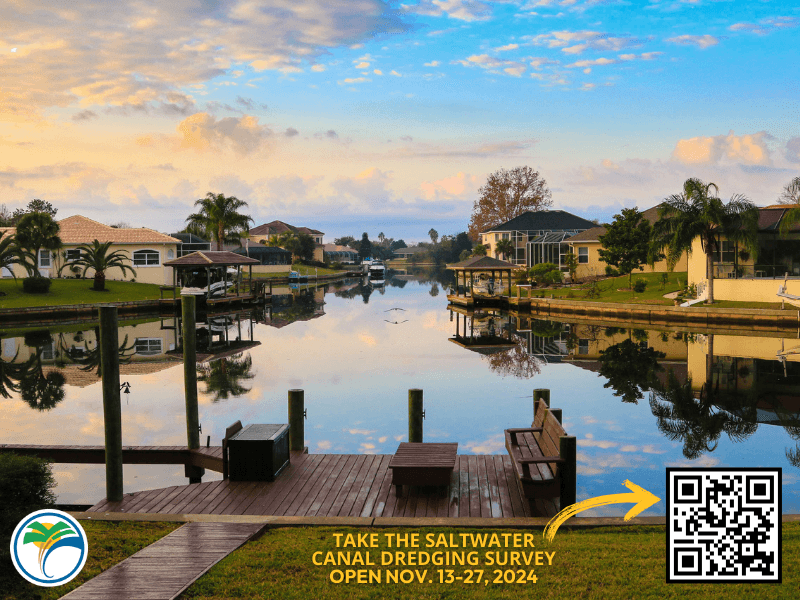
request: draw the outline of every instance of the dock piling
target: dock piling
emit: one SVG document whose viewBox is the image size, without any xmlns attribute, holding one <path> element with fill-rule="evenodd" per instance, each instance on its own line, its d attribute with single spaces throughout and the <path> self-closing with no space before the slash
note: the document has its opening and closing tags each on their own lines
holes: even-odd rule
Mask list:
<svg viewBox="0 0 800 600">
<path fill-rule="evenodd" d="M 105 437 L 106 486 L 106 498 L 112 502 L 120 502 L 123 496 L 123 467 L 120 388 L 118 329 L 117 306 L 101 305 L 99 309 L 101 368 Z"/>
<path fill-rule="evenodd" d="M 289 431 L 289 439 L 290 451 L 297 451 L 302 452 L 304 448 L 304 420 L 305 416 L 304 401 L 304 389 L 293 389 L 288 391 L 288 409 Z"/>
<path fill-rule="evenodd" d="M 408 417 L 409 429 L 408 438 L 409 442 L 414 442 L 419 443 L 423 442 L 423 421 L 424 417 L 423 402 L 423 389 L 409 389 L 408 400 Z"/>
<path fill-rule="evenodd" d="M 187 446 L 191 450 L 200 448 L 200 431 L 197 388 L 196 353 L 196 296 L 186 294 L 181 296 L 182 316 L 182 331 L 184 378 L 187 433 Z M 190 483 L 200 483 L 204 468 L 187 465 L 185 469 L 186 476 L 190 478 Z"/>
</svg>

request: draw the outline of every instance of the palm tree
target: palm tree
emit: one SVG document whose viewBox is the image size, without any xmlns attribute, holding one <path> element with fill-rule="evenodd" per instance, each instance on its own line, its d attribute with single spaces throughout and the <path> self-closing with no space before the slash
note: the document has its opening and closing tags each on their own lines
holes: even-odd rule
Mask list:
<svg viewBox="0 0 800 600">
<path fill-rule="evenodd" d="M 502 239 L 497 241 L 495 245 L 497 252 L 501 253 L 506 261 L 509 254 L 513 253 L 514 249 L 514 243 L 509 239 Z"/>
<path fill-rule="evenodd" d="M 438 232 L 433 228 L 431 228 L 428 233 L 434 245 L 436 244 L 439 236 Z"/>
<path fill-rule="evenodd" d="M 114 268 L 120 268 L 123 278 L 127 270 L 135 276 L 137 271 L 127 263 L 127 251 L 119 250 L 108 253 L 112 241 L 101 243 L 95 239 L 91 245 L 82 245 L 77 248 L 80 253 L 79 258 L 73 260 L 70 265 L 83 266 L 82 277 L 90 269 L 94 269 L 94 276 L 93 291 L 105 291 L 105 271 Z M 69 263 L 65 263 L 62 267 L 63 268 Z"/>
<path fill-rule="evenodd" d="M 736 194 L 726 203 L 710 192 L 712 186 L 717 194 L 719 188 L 713 183 L 707 184 L 696 178 L 689 178 L 684 184 L 683 192 L 666 197 L 658 211 L 659 219 L 653 226 L 651 249 L 651 257 L 667 250 L 667 260 L 670 267 L 674 266 L 683 252 L 691 253 L 694 240 L 699 237 L 702 249 L 706 253 L 708 289 L 707 303 L 713 303 L 714 255 L 721 247 L 721 238 L 742 245 L 754 256 L 757 246 L 759 212 L 757 207 L 743 195 Z"/>
<path fill-rule="evenodd" d="M 48 213 L 40 212 L 32 212 L 21 217 L 17 225 L 15 241 L 18 255 L 29 276 L 33 277 L 40 276 L 38 268 L 41 250 L 55 251 L 63 245 L 59 236 L 59 226 Z"/>
<path fill-rule="evenodd" d="M 784 189 L 778 203 L 787 205 L 788 210 L 781 221 L 780 228 L 780 234 L 786 234 L 795 225 L 800 223 L 800 177 L 795 177 Z"/>
<path fill-rule="evenodd" d="M 239 354 L 228 358 L 222 358 L 207 364 L 199 365 L 197 369 L 198 374 L 197 380 L 205 383 L 204 394 L 213 395 L 212 402 L 217 402 L 221 400 L 226 400 L 230 397 L 237 397 L 249 392 L 251 388 L 245 387 L 242 382 L 253 379 L 255 375 L 252 372 L 252 359 L 250 355 L 243 357 Z"/>
<path fill-rule="evenodd" d="M 16 276 L 11 266 L 19 261 L 19 257 L 16 248 L 13 236 L 5 236 L 0 238 L 0 269 L 7 268 L 10 272 L 16 281 Z"/>
<path fill-rule="evenodd" d="M 241 232 L 248 229 L 249 225 L 253 220 L 250 216 L 239 214 L 239 209 L 247 207 L 247 203 L 233 196 L 227 197 L 222 194 L 215 194 L 208 192 L 205 198 L 196 200 L 195 206 L 199 208 L 199 212 L 190 215 L 186 220 L 190 224 L 200 227 L 209 233 L 216 242 L 216 249 L 221 251 L 223 242 L 230 242 L 238 240 Z"/>
</svg>

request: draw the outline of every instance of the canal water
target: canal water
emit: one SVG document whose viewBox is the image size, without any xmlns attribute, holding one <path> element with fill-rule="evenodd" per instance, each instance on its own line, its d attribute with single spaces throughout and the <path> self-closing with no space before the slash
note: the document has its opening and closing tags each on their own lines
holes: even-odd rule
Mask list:
<svg viewBox="0 0 800 600">
<path fill-rule="evenodd" d="M 447 306 L 447 273 L 394 274 L 383 286 L 356 279 L 316 288 L 283 289 L 270 309 L 199 319 L 198 368 L 202 444 L 219 445 L 226 427 L 239 419 L 244 423 L 287 423 L 287 389 L 304 388 L 307 411 L 305 439 L 310 453 L 392 453 L 407 436 L 407 389 L 423 388 L 425 409 L 424 441 L 458 442 L 459 454 L 505 454 L 503 429 L 530 426 L 533 388 L 550 388 L 553 407 L 562 408 L 565 429 L 578 440 L 578 500 L 627 491 L 621 483 L 627 479 L 664 498 L 666 467 L 677 466 L 783 468 L 783 513 L 800 513 L 800 355 L 793 352 L 800 344 L 796 334 L 720 334 L 680 329 L 643 329 L 590 321 L 562 322 L 517 318 L 499 311 L 467 312 Z M 95 329 L 86 324 L 41 329 L 6 323 L 0 327 L 0 406 L 3 412 L 0 443 L 103 445 L 102 387 L 97 376 Z M 187 443 L 180 341 L 174 317 L 123 322 L 120 328 L 121 378 L 129 392 L 122 395 L 123 445 L 179 445 Z M 90 505 L 105 496 L 103 465 L 55 464 L 59 502 Z M 125 492 L 186 483 L 182 466 L 124 466 Z M 630 506 L 615 504 L 582 515 L 623 515 Z M 663 501 L 646 514 L 665 514 Z M 209 471 L 204 481 L 221 477 Z"/>
</svg>

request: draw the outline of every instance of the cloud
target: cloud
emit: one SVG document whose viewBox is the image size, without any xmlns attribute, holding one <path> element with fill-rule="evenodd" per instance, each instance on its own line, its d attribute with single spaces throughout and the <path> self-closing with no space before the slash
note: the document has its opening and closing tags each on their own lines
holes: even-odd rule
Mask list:
<svg viewBox="0 0 800 600">
<path fill-rule="evenodd" d="M 425 199 L 431 200 L 445 198 L 465 198 L 474 196 L 481 183 L 476 176 L 460 172 L 455 175 L 447 177 L 431 182 L 426 181 L 420 184 L 420 188 Z"/>
<path fill-rule="evenodd" d="M 615 64 L 620 62 L 614 59 L 602 58 L 597 59 L 577 61 L 573 63 L 566 65 L 567 68 L 574 68 L 578 67 L 582 68 L 594 66 L 602 66 L 606 65 Z"/>
<path fill-rule="evenodd" d="M 499 156 L 511 156 L 519 154 L 528 149 L 536 143 L 536 139 L 527 139 L 529 140 L 513 141 L 489 142 L 471 147 L 445 147 L 422 144 L 398 149 L 395 153 L 398 157 L 445 158 L 485 158 Z"/>
<path fill-rule="evenodd" d="M 758 24 L 748 23 L 738 23 L 734 24 L 729 27 L 729 31 L 741 31 L 746 33 L 750 33 L 762 36 L 767 35 L 777 30 L 793 28 L 797 27 L 800 23 L 797 17 L 792 17 L 782 16 L 763 19 Z"/>
<path fill-rule="evenodd" d="M 346 46 L 387 34 L 406 32 L 415 28 L 400 11 L 379 0 L 357 0 L 337 3 L 315 0 L 287 4 L 281 0 L 213 2 L 133 3 L 110 3 L 99 0 L 86 0 L 58 10 L 35 0 L 23 0 L 2 11 L 4 44 L 18 49 L 3 57 L 3 85 L 0 91 L 0 118 L 7 120 L 29 119 L 45 108 L 57 106 L 138 106 L 176 103 L 168 95 L 184 97 L 178 105 L 191 103 L 191 98 L 183 90 L 189 86 L 205 83 L 248 65 L 255 69 L 300 69 L 299 65 L 337 47 Z"/>
<path fill-rule="evenodd" d="M 519 45 L 514 43 L 496 48 L 495 51 L 500 52 L 508 51 L 518 49 Z"/>
<path fill-rule="evenodd" d="M 197 113 L 180 122 L 176 129 L 181 136 L 181 147 L 202 150 L 231 148 L 240 154 L 247 154 L 255 151 L 272 132 L 268 127 L 259 125 L 257 117 L 249 116 L 244 116 L 240 118 L 230 117 L 219 119 L 207 113 Z"/>
<path fill-rule="evenodd" d="M 456 60 L 453 64 L 460 64 L 467 67 L 479 67 L 495 73 L 504 72 L 515 77 L 519 77 L 524 73 L 527 68 L 523 63 L 507 60 L 498 59 L 487 54 L 473 55 L 464 60 Z"/>
<path fill-rule="evenodd" d="M 424 66 L 429 67 L 438 67 L 440 64 L 440 62 L 435 60 L 428 63 L 425 63 Z"/>
<path fill-rule="evenodd" d="M 292 127 L 290 127 L 285 130 L 284 135 L 287 137 L 293 137 L 299 135 L 299 131 Z"/>
<path fill-rule="evenodd" d="M 327 69 L 324 65 L 316 64 L 311 67 L 312 72 L 323 72 Z"/>
<path fill-rule="evenodd" d="M 678 141 L 672 154 L 672 158 L 685 164 L 712 163 L 718 163 L 723 160 L 731 162 L 753 165 L 767 165 L 771 164 L 769 148 L 766 143 L 772 137 L 764 131 L 737 137 L 732 130 L 726 135 L 722 135 L 707 137 L 695 137 Z"/>
<path fill-rule="evenodd" d="M 719 44 L 719 38 L 707 34 L 702 36 L 694 35 L 684 35 L 668 38 L 664 41 L 680 45 L 694 45 L 701 49 L 704 49 Z"/>
<path fill-rule="evenodd" d="M 361 83 L 369 81 L 371 81 L 371 79 L 366 77 L 359 77 L 355 78 L 345 78 L 344 80 L 337 82 L 341 85 L 344 84 L 350 84 Z"/>
<path fill-rule="evenodd" d="M 251 111 L 258 109 L 266 110 L 268 109 L 268 105 L 264 103 L 260 103 L 253 100 L 249 98 L 245 98 L 241 96 L 236 96 L 235 103 L 241 106 L 246 110 Z"/>
<path fill-rule="evenodd" d="M 787 160 L 794 163 L 800 163 L 800 137 L 793 137 L 787 142 L 784 153 Z"/>
<path fill-rule="evenodd" d="M 569 54 L 578 54 L 586 50 L 603 51 L 619 51 L 626 48 L 642 46 L 643 41 L 633 36 L 613 36 L 607 33 L 586 30 L 582 31 L 565 31 L 557 31 L 526 38 L 531 44 L 551 48 L 558 48 L 563 52 Z"/>
<path fill-rule="evenodd" d="M 483 2 L 476 0 L 421 0 L 417 5 L 401 5 L 404 11 L 418 14 L 426 16 L 433 16 L 437 17 L 446 16 L 450 18 L 467 22 L 480 21 L 484 21 L 491 18 L 491 9 L 489 5 Z"/>
<path fill-rule="evenodd" d="M 88 109 L 75 114 L 70 118 L 76 122 L 89 120 L 94 119 L 98 117 L 97 113 Z"/>
</svg>

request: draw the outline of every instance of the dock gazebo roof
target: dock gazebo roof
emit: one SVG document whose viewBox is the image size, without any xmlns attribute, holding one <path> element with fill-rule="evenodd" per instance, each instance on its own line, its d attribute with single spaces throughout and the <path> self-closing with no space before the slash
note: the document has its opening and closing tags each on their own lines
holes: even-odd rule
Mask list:
<svg viewBox="0 0 800 600">
<path fill-rule="evenodd" d="M 445 267 L 449 270 L 454 270 L 475 271 L 508 270 L 516 268 L 514 264 L 487 256 L 475 256 L 460 262 L 452 264 L 449 264 Z"/>
<path fill-rule="evenodd" d="M 178 258 L 164 262 L 165 266 L 179 267 L 210 266 L 230 266 L 259 264 L 258 260 L 227 251 L 197 251 Z"/>
</svg>

